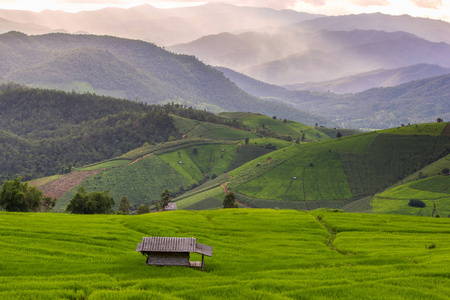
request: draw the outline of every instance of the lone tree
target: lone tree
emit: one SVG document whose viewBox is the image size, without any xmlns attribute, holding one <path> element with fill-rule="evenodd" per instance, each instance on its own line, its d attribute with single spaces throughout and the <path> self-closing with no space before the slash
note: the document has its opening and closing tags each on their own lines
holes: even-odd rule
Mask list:
<svg viewBox="0 0 450 300">
<path fill-rule="evenodd" d="M 442 123 L 443 121 L 443 119 L 441 118 L 437 118 L 437 122 L 439 123 Z"/>
<path fill-rule="evenodd" d="M 249 141 L 249 138 L 247 138 L 249 137 L 245 138 L 245 145 L 248 145 Z"/>
<path fill-rule="evenodd" d="M 341 138 L 342 136 L 341 132 L 338 131 L 336 135 L 337 138 Z"/>
<path fill-rule="evenodd" d="M 44 195 L 42 191 L 33 186 L 28 186 L 28 184 L 21 182 L 22 178 L 18 177 L 9 181 L 5 181 L 1 187 L 0 192 L 0 206 L 2 206 L 4 210 L 13 212 L 48 211 L 55 205 L 56 199 Z"/>
<path fill-rule="evenodd" d="M 235 196 L 233 192 L 231 192 L 225 196 L 223 202 L 223 208 L 237 208 L 238 206 L 235 201 Z"/>
<path fill-rule="evenodd" d="M 130 205 L 130 203 L 127 197 L 124 196 L 121 200 L 119 204 L 118 211 L 128 215 L 130 211 L 129 209 Z"/>
<path fill-rule="evenodd" d="M 109 193 L 109 191 L 95 192 L 88 193 L 82 186 L 77 191 L 77 192 L 71 200 L 66 209 L 66 212 L 77 214 L 109 214 L 113 212 L 113 207 L 115 203 L 114 199 Z"/>
<path fill-rule="evenodd" d="M 169 190 L 166 188 L 162 193 L 160 197 L 161 197 L 160 204 L 161 209 L 163 209 L 171 202 L 171 198 L 172 196 Z"/>
</svg>

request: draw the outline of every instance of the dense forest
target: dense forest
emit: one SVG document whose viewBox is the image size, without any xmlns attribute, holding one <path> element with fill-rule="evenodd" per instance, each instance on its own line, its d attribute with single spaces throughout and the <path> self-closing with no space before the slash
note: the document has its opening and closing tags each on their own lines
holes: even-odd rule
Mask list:
<svg viewBox="0 0 450 300">
<path fill-rule="evenodd" d="M 145 143 L 153 144 L 181 138 L 181 134 L 175 126 L 170 113 L 192 119 L 239 127 L 244 127 L 239 122 L 223 119 L 209 112 L 178 104 L 152 105 L 87 93 L 81 94 L 30 88 L 15 84 L 0 85 L 0 162 L 1 168 L 0 181 L 21 175 L 25 180 L 54 174 L 73 166 L 87 164 L 117 156 L 141 146 Z"/>
</svg>

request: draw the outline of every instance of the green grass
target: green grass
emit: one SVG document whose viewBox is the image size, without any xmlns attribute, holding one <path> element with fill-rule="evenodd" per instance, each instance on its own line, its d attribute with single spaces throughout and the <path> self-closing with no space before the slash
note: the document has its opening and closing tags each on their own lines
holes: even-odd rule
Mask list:
<svg viewBox="0 0 450 300">
<path fill-rule="evenodd" d="M 396 184 L 397 185 L 403 184 L 412 181 L 420 179 L 424 177 L 437 175 L 441 173 L 443 169 L 450 169 L 450 154 L 428 165 L 416 172 L 406 177 Z"/>
<path fill-rule="evenodd" d="M 203 179 L 204 177 L 211 178 L 214 173 L 217 176 L 227 171 L 234 160 L 236 156 L 236 151 L 239 146 L 227 144 L 211 144 L 209 145 L 199 145 L 160 155 L 160 158 L 166 162 L 174 169 L 181 174 L 191 182 L 193 183 L 197 183 Z M 194 148 L 197 149 L 197 154 L 194 154 Z"/>
<path fill-rule="evenodd" d="M 271 145 L 276 147 L 276 149 L 282 149 L 293 145 L 295 143 L 287 141 L 274 138 L 271 138 L 265 137 L 263 138 L 253 138 L 249 139 L 248 147 L 249 146 L 262 147 L 266 147 L 267 145 Z M 245 145 L 245 140 L 240 141 L 241 145 Z"/>
<path fill-rule="evenodd" d="M 392 134 L 409 135 L 440 135 L 447 124 L 448 123 L 432 123 L 428 124 L 420 124 L 400 127 L 383 130 L 384 133 Z"/>
<path fill-rule="evenodd" d="M 175 126 L 176 126 L 183 135 L 188 133 L 195 129 L 195 128 L 199 123 L 200 125 L 200 121 L 185 118 L 175 115 L 171 115 L 172 119 L 173 118 Z"/>
<path fill-rule="evenodd" d="M 313 214 L 289 210 L 265 210 L 230 209 L 226 210 L 194 212 L 180 211 L 131 216 L 8 213 L 0 212 L 0 246 L 1 262 L 0 299 L 243 299 L 447 299 L 450 292 L 450 256 L 450 220 L 422 217 L 333 213 L 320 211 Z M 196 237 L 198 242 L 213 246 L 213 257 L 205 257 L 205 272 L 183 267 L 166 267 L 146 266 L 144 257 L 134 249 L 144 236 L 165 236 Z M 201 259 L 199 255 L 191 255 L 191 260 Z M 437 246 L 433 249 L 427 249 L 432 244 Z"/>
<path fill-rule="evenodd" d="M 324 133 L 330 137 L 332 138 L 336 138 L 338 133 L 339 132 L 340 132 L 342 136 L 348 136 L 361 133 L 361 131 L 353 129 L 335 128 L 320 127 L 316 127 L 316 129 Z"/>
<path fill-rule="evenodd" d="M 308 141 L 315 141 L 328 140 L 330 137 L 327 135 L 311 126 L 306 125 L 295 121 L 287 120 L 285 124 L 283 119 L 274 119 L 263 115 L 251 113 L 222 113 L 221 116 L 232 119 L 235 119 L 252 128 L 261 128 L 264 123 L 265 128 L 276 133 L 290 136 L 294 139 L 298 138 L 301 139 L 304 132 L 305 134 L 305 139 Z"/>
<path fill-rule="evenodd" d="M 176 201 L 178 209 L 195 209 L 195 207 L 198 207 L 198 203 L 200 203 L 206 200 L 213 205 L 207 208 L 223 207 L 222 202 L 225 195 L 222 186 L 217 187 L 213 188 L 194 195 L 189 197 L 183 198 L 182 200 Z M 220 202 L 215 201 L 211 201 L 211 198 L 214 198 Z M 200 207 L 205 207 L 204 203 Z"/>
<path fill-rule="evenodd" d="M 31 186 L 36 186 L 38 187 L 53 181 L 57 180 L 57 179 L 62 177 L 62 175 L 52 175 L 54 176 L 50 176 L 41 178 L 34 180 L 28 181 L 27 183 Z"/>
<path fill-rule="evenodd" d="M 187 134 L 187 137 L 192 138 L 205 138 L 209 139 L 232 140 L 239 140 L 247 138 L 255 138 L 259 137 L 259 136 L 251 132 L 235 129 L 229 127 L 224 125 L 209 123 L 201 122 L 195 126 L 194 129 Z"/>
<path fill-rule="evenodd" d="M 445 176 L 441 175 L 427 178 L 420 180 L 414 181 L 398 186 L 394 187 L 376 195 L 372 201 L 373 211 L 379 213 L 419 215 L 431 216 L 435 209 L 434 215 L 439 215 L 443 217 L 450 216 L 450 176 Z M 423 208 L 411 207 L 408 204 L 410 199 L 418 199 L 423 201 L 427 206 Z"/>
<path fill-rule="evenodd" d="M 441 135 L 414 135 L 386 134 L 390 130 L 353 135 L 337 139 L 291 146 L 260 157 L 230 172 L 231 177 L 229 187 L 240 194 L 244 198 L 243 202 L 255 207 L 277 207 L 311 209 L 318 207 L 341 207 L 347 205 L 352 201 L 377 193 L 441 157 L 450 146 L 450 137 Z M 439 129 L 440 124 L 426 124 L 418 126 L 419 130 L 423 125 L 423 131 L 430 132 L 435 128 Z M 281 201 L 290 202 L 283 205 L 277 205 Z M 371 209 L 364 203 L 364 211 Z M 292 203 L 298 201 L 298 206 Z"/>
<path fill-rule="evenodd" d="M 123 159 L 119 159 L 115 160 L 112 160 L 104 162 L 98 164 L 90 165 L 76 170 L 79 171 L 87 171 L 92 170 L 107 169 L 111 168 L 118 167 L 125 165 L 131 162 L 131 160 Z"/>
<path fill-rule="evenodd" d="M 127 197 L 134 208 L 143 203 L 149 203 L 153 204 L 154 200 L 159 200 L 161 192 L 166 188 L 173 192 L 177 192 L 182 185 L 186 190 L 192 183 L 173 169 L 165 162 L 160 158 L 155 155 L 151 155 L 132 164 L 126 167 L 107 170 L 100 173 L 89 178 L 67 193 L 57 201 L 57 208 L 64 209 L 77 190 L 79 186 L 85 187 L 88 192 L 109 190 L 114 198 L 117 206 L 120 200 L 123 196 Z"/>
</svg>

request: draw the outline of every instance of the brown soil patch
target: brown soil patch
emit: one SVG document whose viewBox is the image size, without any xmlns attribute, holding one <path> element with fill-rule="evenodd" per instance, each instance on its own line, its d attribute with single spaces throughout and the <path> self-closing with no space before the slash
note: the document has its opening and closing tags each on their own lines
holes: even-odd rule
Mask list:
<svg viewBox="0 0 450 300">
<path fill-rule="evenodd" d="M 441 133 L 441 135 L 450 135 L 450 121 L 449 124 L 448 122 Z"/>
<path fill-rule="evenodd" d="M 153 154 L 154 153 L 150 153 L 146 155 L 144 155 L 144 156 L 137 159 L 125 165 L 127 166 L 131 165 L 144 158 L 149 156 Z"/>
<path fill-rule="evenodd" d="M 64 194 L 79 184 L 86 179 L 97 174 L 104 169 L 96 170 L 74 172 L 66 175 L 56 180 L 44 185 L 38 188 L 43 191 L 46 196 L 50 196 L 57 199 L 61 198 Z"/>
<path fill-rule="evenodd" d="M 223 188 L 225 193 L 228 194 L 229 193 L 227 187 L 228 182 L 223 184 L 222 183 L 222 188 Z"/>
</svg>

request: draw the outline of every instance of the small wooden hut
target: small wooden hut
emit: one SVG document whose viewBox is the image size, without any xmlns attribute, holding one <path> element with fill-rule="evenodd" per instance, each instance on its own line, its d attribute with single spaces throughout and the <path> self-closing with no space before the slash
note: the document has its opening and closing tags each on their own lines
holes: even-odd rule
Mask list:
<svg viewBox="0 0 450 300">
<path fill-rule="evenodd" d="M 163 210 L 164 211 L 172 211 L 177 210 L 177 206 L 176 203 L 170 202 L 170 204 L 169 202 Z"/>
<path fill-rule="evenodd" d="M 165 237 L 143 237 L 142 243 L 137 244 L 136 252 L 141 252 L 147 259 L 146 264 L 151 265 L 183 266 L 194 267 L 204 269 L 204 255 L 212 257 L 212 247 L 205 245 L 196 242 L 196 238 Z M 202 254 L 202 261 L 189 261 L 191 252 Z"/>
</svg>

